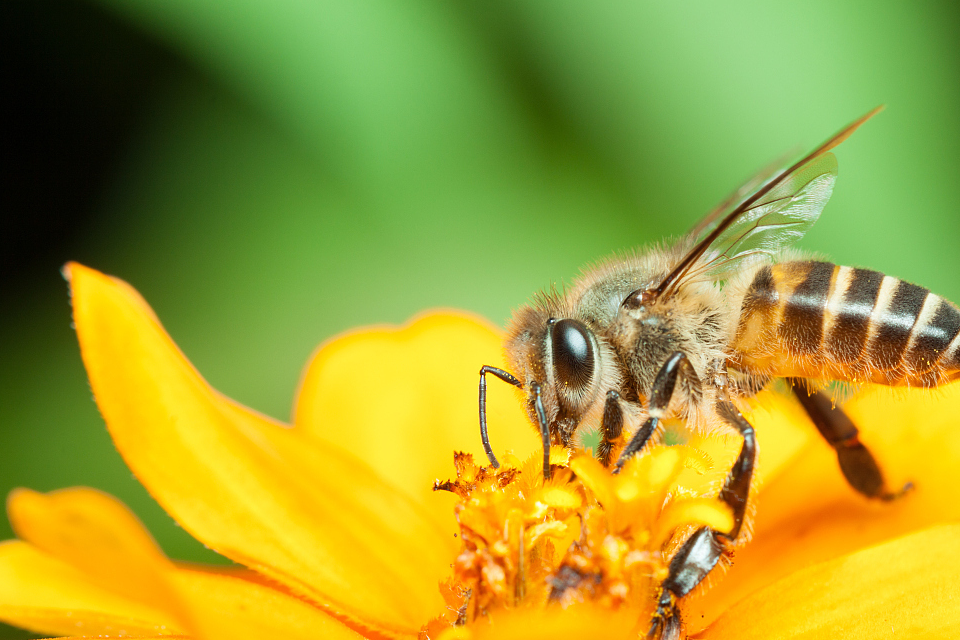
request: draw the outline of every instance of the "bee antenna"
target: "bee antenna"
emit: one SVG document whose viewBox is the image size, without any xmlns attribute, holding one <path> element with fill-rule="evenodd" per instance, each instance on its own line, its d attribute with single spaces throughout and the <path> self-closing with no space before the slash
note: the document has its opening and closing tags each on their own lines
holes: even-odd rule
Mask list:
<svg viewBox="0 0 960 640">
<path fill-rule="evenodd" d="M 486 411 L 486 374 L 489 373 L 494 375 L 501 380 L 522 389 L 522 384 L 515 376 L 504 370 L 487 365 L 483 365 L 480 370 L 479 393 L 479 412 L 480 430 L 483 447 L 489 461 L 494 468 L 499 468 L 499 463 L 494 454 L 490 443 L 487 426 Z"/>
</svg>

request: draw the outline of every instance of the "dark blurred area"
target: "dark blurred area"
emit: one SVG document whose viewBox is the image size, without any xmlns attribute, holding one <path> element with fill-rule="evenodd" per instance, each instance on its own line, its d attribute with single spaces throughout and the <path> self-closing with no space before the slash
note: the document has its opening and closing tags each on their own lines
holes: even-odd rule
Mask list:
<svg viewBox="0 0 960 640">
<path fill-rule="evenodd" d="M 9 339 L 11 316 L 37 300 L 36 290 L 60 286 L 57 274 L 91 227 L 104 191 L 114 178 L 118 165 L 161 76 L 184 66 L 184 62 L 149 36 L 100 7 L 70 0 L 9 0 L 0 5 L 2 32 L 0 44 L 4 83 L 5 136 L 0 191 L 0 327 Z M 39 636 L 0 623 L 0 638 L 31 638 Z M 13 400 L 6 390 L 0 392 L 5 402 Z"/>
<path fill-rule="evenodd" d="M 40 278 L 48 280 L 67 259 L 92 223 L 101 197 L 115 175 L 119 161 L 149 102 L 154 98 L 157 79 L 185 66 L 183 61 L 153 39 L 102 8 L 73 0 L 9 0 L 0 7 L 3 17 L 2 55 L 7 133 L 5 137 L 0 212 L 0 304 L 8 310 L 20 296 L 27 296 Z"/>
</svg>

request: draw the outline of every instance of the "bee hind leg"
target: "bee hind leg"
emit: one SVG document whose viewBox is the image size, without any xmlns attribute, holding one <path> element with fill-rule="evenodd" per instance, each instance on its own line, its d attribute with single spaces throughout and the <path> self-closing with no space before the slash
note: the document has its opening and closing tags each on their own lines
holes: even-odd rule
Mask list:
<svg viewBox="0 0 960 640">
<path fill-rule="evenodd" d="M 893 500 L 902 495 L 913 486 L 908 483 L 898 491 L 891 491 L 885 483 L 882 472 L 873 455 L 859 440 L 859 431 L 851 419 L 839 407 L 835 407 L 830 397 L 821 391 L 810 392 L 802 379 L 791 378 L 790 382 L 793 386 L 794 393 L 821 435 L 835 450 L 842 473 L 851 487 L 866 497 L 886 501 Z"/>
<path fill-rule="evenodd" d="M 724 553 L 722 536 L 709 528 L 704 527 L 697 530 L 683 545 L 674 556 L 670 563 L 668 577 L 663 581 L 657 603 L 657 607 L 647 634 L 650 639 L 665 640 L 679 638 L 682 625 L 679 610 L 679 601 L 693 590 L 709 573 L 716 565 Z"/>
<path fill-rule="evenodd" d="M 754 429 L 730 401 L 722 401 L 717 404 L 718 415 L 738 430 L 743 440 L 738 458 L 728 473 L 719 497 L 732 509 L 733 527 L 729 532 L 720 532 L 704 526 L 687 539 L 671 560 L 667 578 L 663 581 L 654 616 L 647 637 L 662 640 L 680 638 L 679 601 L 699 585 L 714 568 L 725 554 L 729 554 L 741 532 L 745 519 L 752 478 L 757 456 L 757 447 Z"/>
</svg>

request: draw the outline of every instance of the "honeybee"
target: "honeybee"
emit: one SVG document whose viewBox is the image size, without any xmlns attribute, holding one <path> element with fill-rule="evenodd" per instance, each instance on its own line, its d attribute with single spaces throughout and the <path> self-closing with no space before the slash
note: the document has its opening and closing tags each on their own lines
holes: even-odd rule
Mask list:
<svg viewBox="0 0 960 640">
<path fill-rule="evenodd" d="M 486 373 L 524 390 L 527 411 L 543 442 L 543 477 L 550 478 L 549 445 L 574 446 L 578 429 L 599 429 L 600 442 L 595 455 L 615 473 L 632 456 L 642 452 L 666 417 L 678 416 L 694 428 L 730 427 L 743 437 L 740 452 L 719 494 L 732 509 L 735 525 L 727 534 L 702 527 L 687 539 L 671 559 L 668 576 L 661 585 L 649 637 L 677 637 L 680 629 L 678 601 L 693 590 L 741 538 L 757 451 L 755 432 L 733 402 L 757 393 L 774 378 L 787 378 L 814 425 L 836 452 L 841 470 L 852 488 L 869 498 L 890 501 L 906 489 L 889 488 L 872 454 L 859 442 L 857 428 L 829 396 L 804 381 L 864 381 L 882 384 L 933 387 L 960 378 L 960 308 L 921 287 L 873 271 L 804 258 L 784 251 L 815 223 L 831 195 L 837 173 L 837 158 L 830 152 L 883 107 L 879 107 L 854 122 L 784 171 L 765 171 L 738 189 L 679 241 L 610 260 L 584 272 L 565 293 L 542 294 L 515 312 L 507 331 L 505 350 L 512 373 L 485 365 L 480 372 L 480 430 L 489 463 L 499 466 L 490 445 L 485 414 Z"/>
</svg>

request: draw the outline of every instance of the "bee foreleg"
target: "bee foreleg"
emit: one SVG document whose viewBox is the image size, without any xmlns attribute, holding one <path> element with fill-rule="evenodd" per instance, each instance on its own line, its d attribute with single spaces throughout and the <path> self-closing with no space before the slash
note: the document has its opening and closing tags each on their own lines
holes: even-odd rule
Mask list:
<svg viewBox="0 0 960 640">
<path fill-rule="evenodd" d="M 679 351 L 672 354 L 658 372 L 654 380 L 650 395 L 648 418 L 633 436 L 618 458 L 613 473 L 618 473 L 627 460 L 641 450 L 656 430 L 660 419 L 666 416 L 679 376 L 681 372 L 687 380 L 699 384 L 699 380 L 696 373 L 685 354 Z"/>
<path fill-rule="evenodd" d="M 872 454 L 859 440 L 859 431 L 853 422 L 839 407 L 835 407 L 831 399 L 824 393 L 819 391 L 809 392 L 804 381 L 800 379 L 790 379 L 796 396 L 821 435 L 836 451 L 841 471 L 852 488 L 867 497 L 883 500 L 894 500 L 912 487 L 909 483 L 897 492 L 890 491 L 885 482 L 880 468 Z"/>
<path fill-rule="evenodd" d="M 679 637 L 680 624 L 678 603 L 704 580 L 733 545 L 740 533 L 744 522 L 757 451 L 754 429 L 730 401 L 722 401 L 717 404 L 718 415 L 737 429 L 744 440 L 738 457 L 728 473 L 719 497 L 733 510 L 734 527 L 726 534 L 703 526 L 686 540 L 671 560 L 667 577 L 662 583 L 656 611 L 647 638 Z"/>
<path fill-rule="evenodd" d="M 533 398 L 533 403 L 538 421 L 539 430 L 541 435 L 543 454 L 543 477 L 545 481 L 551 479 L 550 458 L 550 448 L 551 446 L 550 433 L 542 400 L 541 389 L 540 384 L 534 383 L 531 386 Z"/>
<path fill-rule="evenodd" d="M 480 370 L 479 393 L 479 417 L 481 437 L 484 450 L 491 464 L 495 468 L 499 468 L 499 464 L 493 452 L 489 439 L 486 416 L 486 374 L 490 373 L 502 380 L 517 387 L 522 388 L 522 384 L 518 379 L 508 372 L 501 369 L 486 365 L 483 365 Z"/>
<path fill-rule="evenodd" d="M 612 389 L 607 394 L 601 425 L 601 439 L 598 445 L 597 458 L 606 467 L 609 463 L 609 459 L 613 444 L 620 438 L 623 430 L 623 411 L 620 405 L 620 394 Z"/>
</svg>

